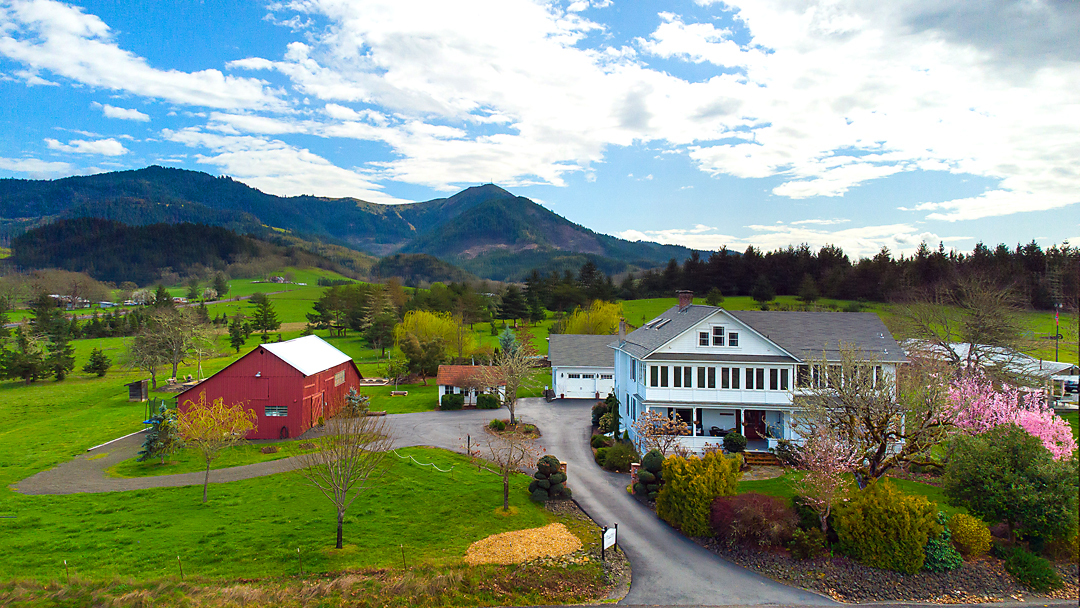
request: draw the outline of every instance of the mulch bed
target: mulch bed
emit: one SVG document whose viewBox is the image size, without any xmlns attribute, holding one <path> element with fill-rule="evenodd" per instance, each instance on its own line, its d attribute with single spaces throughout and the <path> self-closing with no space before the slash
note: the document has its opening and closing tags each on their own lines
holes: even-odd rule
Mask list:
<svg viewBox="0 0 1080 608">
<path fill-rule="evenodd" d="M 965 563 L 954 571 L 942 573 L 922 572 L 912 575 L 871 568 L 842 556 L 803 561 L 794 560 L 782 549 L 769 551 L 728 546 L 714 538 L 696 538 L 695 542 L 732 562 L 780 582 L 801 587 L 824 594 L 838 601 L 849 602 L 907 601 L 945 603 L 980 603 L 1002 601 L 1021 601 L 1032 598 L 1078 599 L 1078 567 L 1074 564 L 1058 564 L 1057 568 L 1065 584 L 1062 589 L 1045 595 L 1032 592 L 1016 582 L 1003 568 L 1001 560 L 989 556 Z"/>
</svg>

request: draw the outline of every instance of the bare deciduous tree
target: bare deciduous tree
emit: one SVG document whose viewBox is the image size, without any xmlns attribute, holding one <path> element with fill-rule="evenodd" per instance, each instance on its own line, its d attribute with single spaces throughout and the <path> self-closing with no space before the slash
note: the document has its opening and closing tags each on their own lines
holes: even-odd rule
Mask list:
<svg viewBox="0 0 1080 608">
<path fill-rule="evenodd" d="M 512 475 L 535 463 L 542 453 L 534 439 L 517 432 L 494 433 L 489 430 L 486 445 L 481 448 L 473 448 L 470 454 L 479 468 L 500 476 L 503 482 L 503 511 L 509 511 L 509 486 Z"/>
<path fill-rule="evenodd" d="M 642 456 L 654 449 L 659 450 L 665 457 L 676 452 L 681 445 L 680 437 L 690 435 L 691 431 L 690 426 L 678 416 L 666 416 L 655 410 L 649 410 L 637 417 L 632 426 L 635 432 L 635 447 Z"/>
<path fill-rule="evenodd" d="M 183 410 L 177 415 L 177 423 L 181 436 L 186 444 L 198 451 L 206 465 L 204 481 L 203 502 L 207 502 L 207 491 L 210 467 L 213 460 L 226 448 L 243 442 L 247 434 L 256 425 L 256 414 L 241 403 L 226 405 L 221 397 L 207 404 L 205 391 L 200 392 L 198 401 L 185 400 Z"/>
<path fill-rule="evenodd" d="M 504 387 L 503 403 L 509 410 L 511 424 L 516 424 L 516 404 L 519 390 L 536 387 L 539 382 L 534 373 L 537 356 L 535 349 L 528 343 L 518 344 L 515 348 L 503 348 L 493 359 L 493 365 L 481 368 L 477 382 L 493 394 L 497 394 L 500 386 Z"/>
<path fill-rule="evenodd" d="M 885 369 L 875 357 L 849 345 L 840 344 L 840 360 L 827 361 L 823 358 L 810 363 L 813 377 L 818 380 L 795 395 L 795 402 L 801 411 L 793 417 L 793 424 L 801 436 L 809 437 L 821 426 L 831 429 L 840 441 L 851 447 L 858 461 L 854 470 L 856 479 L 861 489 L 893 468 L 908 463 L 937 466 L 930 453 L 931 448 L 947 438 L 953 430 L 953 411 L 947 399 L 947 370 L 933 359 L 915 360 L 902 366 L 898 391 L 896 377 Z"/>
<path fill-rule="evenodd" d="M 316 488 L 335 505 L 337 519 L 336 548 L 341 549 L 343 545 L 343 524 L 346 511 L 357 498 L 383 477 L 388 469 L 386 457 L 393 444 L 394 439 L 386 417 L 368 415 L 367 396 L 361 396 L 359 408 L 346 407 L 342 397 L 332 410 L 339 412 L 327 421 L 322 434 L 314 439 L 315 449 L 298 457 L 304 466 L 300 471 L 307 482 Z"/>
</svg>

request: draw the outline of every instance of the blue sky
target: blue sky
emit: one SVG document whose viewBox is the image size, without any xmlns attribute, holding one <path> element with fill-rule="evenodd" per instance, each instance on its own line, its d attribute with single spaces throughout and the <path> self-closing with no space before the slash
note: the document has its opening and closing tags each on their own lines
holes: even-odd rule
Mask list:
<svg viewBox="0 0 1080 608">
<path fill-rule="evenodd" d="M 922 240 L 968 251 L 975 243 L 1080 242 L 1080 10 L 1075 3 L 1043 0 L 974 3 L 957 0 L 798 0 L 646 2 L 497 0 L 452 2 L 393 0 L 74 2 L 0 0 L 0 177 L 50 178 L 159 164 L 229 175 L 270 193 L 355 197 L 389 204 L 448 195 L 470 185 L 492 181 L 599 232 L 707 249 L 838 244 L 855 258 L 878 251 L 912 252 Z"/>
</svg>

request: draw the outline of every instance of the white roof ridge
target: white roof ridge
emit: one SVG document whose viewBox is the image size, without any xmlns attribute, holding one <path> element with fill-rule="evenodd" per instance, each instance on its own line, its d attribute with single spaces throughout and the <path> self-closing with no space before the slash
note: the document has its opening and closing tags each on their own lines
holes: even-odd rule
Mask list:
<svg viewBox="0 0 1080 608">
<path fill-rule="evenodd" d="M 309 335 L 282 342 L 260 344 L 261 346 L 306 376 L 310 376 L 341 364 L 353 360 L 349 356 L 316 335 Z"/>
</svg>

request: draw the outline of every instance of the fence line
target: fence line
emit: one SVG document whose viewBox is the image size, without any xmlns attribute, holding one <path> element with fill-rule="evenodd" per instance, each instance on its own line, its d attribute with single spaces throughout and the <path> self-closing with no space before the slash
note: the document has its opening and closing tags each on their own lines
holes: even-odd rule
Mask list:
<svg viewBox="0 0 1080 608">
<path fill-rule="evenodd" d="M 394 455 L 399 457 L 399 458 L 412 460 L 410 461 L 421 466 L 429 466 L 436 470 L 440 472 L 447 473 L 452 472 L 456 465 L 452 465 L 449 469 L 445 470 L 441 469 L 433 463 L 422 463 L 418 461 L 411 455 L 402 455 L 397 453 L 396 449 L 391 450 L 394 454 Z"/>
</svg>

